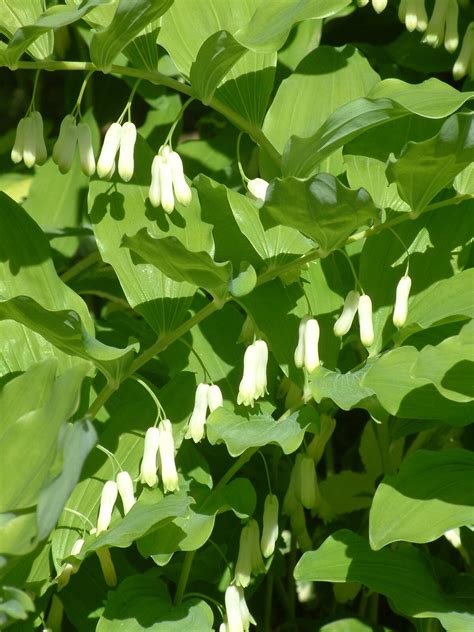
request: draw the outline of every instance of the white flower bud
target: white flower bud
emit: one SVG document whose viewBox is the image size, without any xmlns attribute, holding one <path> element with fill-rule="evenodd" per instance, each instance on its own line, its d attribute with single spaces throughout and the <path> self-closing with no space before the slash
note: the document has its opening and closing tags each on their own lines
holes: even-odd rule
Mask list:
<svg viewBox="0 0 474 632">
<path fill-rule="evenodd" d="M 428 16 L 425 7 L 425 0 L 411 0 L 415 6 L 416 16 L 416 28 L 420 33 L 426 30 L 428 23 Z"/>
<path fill-rule="evenodd" d="M 268 358 L 268 348 L 266 342 L 262 340 L 256 340 L 254 344 L 257 351 L 256 373 L 255 386 L 255 399 L 263 397 L 267 391 L 267 376 L 266 374 Z"/>
<path fill-rule="evenodd" d="M 58 585 L 60 590 L 66 586 L 69 582 L 71 575 L 76 573 L 79 569 L 79 564 L 75 563 L 66 563 L 66 564 L 56 579 Z M 86 540 L 79 538 L 72 547 L 70 555 L 78 555 L 81 551 Z"/>
<path fill-rule="evenodd" d="M 44 139 L 43 120 L 41 115 L 39 111 L 35 111 L 30 115 L 33 121 L 36 138 L 36 164 L 41 165 L 45 163 L 47 159 L 47 151 Z"/>
<path fill-rule="evenodd" d="M 237 403 L 253 407 L 256 396 L 255 391 L 256 375 L 257 363 L 259 355 L 254 343 L 253 345 L 248 346 L 244 355 L 244 365 L 243 376 L 239 386 L 239 390 L 237 399 Z"/>
<path fill-rule="evenodd" d="M 96 165 L 90 128 L 86 123 L 79 123 L 77 126 L 77 133 L 79 152 L 81 167 L 82 172 L 87 176 L 91 176 L 95 173 Z"/>
<path fill-rule="evenodd" d="M 110 587 L 115 587 L 117 584 L 117 577 L 114 565 L 111 557 L 110 550 L 107 548 L 103 547 L 96 550 L 97 555 L 99 559 L 100 564 L 106 584 Z"/>
<path fill-rule="evenodd" d="M 247 185 L 250 195 L 258 202 L 259 202 L 258 206 L 262 206 L 265 201 L 267 190 L 269 186 L 269 183 L 263 179 L 259 178 L 255 178 L 248 181 Z"/>
<path fill-rule="evenodd" d="M 297 472 L 296 477 L 297 486 L 296 491 L 297 498 L 306 509 L 313 509 L 318 505 L 319 497 L 319 492 L 317 482 L 315 466 L 313 459 L 306 455 L 299 454 L 296 460 L 295 467 Z"/>
<path fill-rule="evenodd" d="M 117 497 L 118 492 L 117 483 L 114 481 L 109 480 L 104 484 L 101 495 L 100 505 L 97 526 L 97 535 L 106 530 L 110 525 L 112 513 Z"/>
<path fill-rule="evenodd" d="M 160 422 L 159 429 L 160 433 L 159 448 L 161 474 L 163 482 L 163 486 L 165 493 L 179 490 L 178 476 L 175 463 L 174 454 L 174 441 L 172 431 L 172 426 L 170 420 L 165 419 Z"/>
<path fill-rule="evenodd" d="M 298 333 L 298 343 L 294 355 L 294 360 L 296 368 L 302 368 L 304 365 L 305 346 L 304 345 L 304 335 L 306 323 L 309 319 L 309 316 L 306 316 L 301 319 L 299 326 Z"/>
<path fill-rule="evenodd" d="M 359 7 L 363 7 L 367 5 L 369 2 L 369 0 L 357 0 L 357 4 Z"/>
<path fill-rule="evenodd" d="M 319 344 L 320 329 L 317 320 L 311 317 L 306 323 L 304 335 L 304 347 L 305 351 L 304 358 L 304 364 L 306 368 L 310 373 L 316 369 L 320 365 L 318 344 Z"/>
<path fill-rule="evenodd" d="M 233 584 L 228 586 L 225 593 L 225 602 L 227 621 L 226 631 L 230 632 L 245 632 L 242 618 L 242 614 L 240 602 L 243 594 L 243 589 Z"/>
<path fill-rule="evenodd" d="M 370 297 L 364 294 L 359 299 L 358 311 L 359 321 L 360 337 L 362 344 L 366 347 L 370 347 L 373 343 L 374 339 L 374 335 L 372 315 L 372 303 Z"/>
<path fill-rule="evenodd" d="M 158 481 L 157 473 L 157 466 L 156 459 L 159 446 L 160 434 L 158 428 L 154 427 L 149 427 L 146 432 L 144 443 L 144 452 L 140 470 L 140 480 L 142 484 L 146 484 L 151 487 L 156 485 Z"/>
<path fill-rule="evenodd" d="M 207 413 L 209 386 L 208 384 L 200 383 L 196 388 L 194 407 L 185 436 L 186 439 L 192 438 L 195 443 L 198 443 L 203 437 Z"/>
<path fill-rule="evenodd" d="M 68 131 L 71 127 L 75 128 L 76 126 L 75 118 L 71 115 L 67 115 L 61 122 L 59 134 L 57 139 L 53 147 L 52 157 L 54 161 L 57 165 L 64 152 L 64 147 L 65 143 L 70 143 L 71 139 L 70 135 Z M 75 142 L 72 151 L 71 165 L 74 154 L 75 146 Z"/>
<path fill-rule="evenodd" d="M 116 155 L 119 149 L 122 129 L 119 123 L 116 122 L 111 124 L 105 135 L 104 140 L 97 164 L 97 175 L 101 178 L 105 178 L 109 177 L 115 162 Z"/>
<path fill-rule="evenodd" d="M 188 206 L 192 199 L 192 193 L 191 189 L 185 180 L 182 161 L 178 153 L 171 151 L 167 157 L 167 162 L 170 168 L 174 194 L 178 202 L 184 206 Z"/>
<path fill-rule="evenodd" d="M 56 152 L 57 160 L 57 164 L 60 171 L 63 174 L 67 173 L 71 168 L 74 158 L 77 141 L 77 129 L 75 120 L 72 116 L 72 121 L 69 121 L 65 126 L 61 139 L 59 137 L 57 143 L 59 146 Z M 53 149 L 53 151 L 53 161 L 55 154 Z"/>
<path fill-rule="evenodd" d="M 260 548 L 260 535 L 258 523 L 254 519 L 250 519 L 248 523 L 243 528 L 241 532 L 238 557 L 235 569 L 235 584 L 245 587 L 249 585 L 251 574 L 258 574 L 265 571 L 265 568 Z"/>
<path fill-rule="evenodd" d="M 393 316 L 393 324 L 398 328 L 402 328 L 406 321 L 408 312 L 408 300 L 411 287 L 411 279 L 408 275 L 401 277 L 396 289 L 396 298 Z"/>
<path fill-rule="evenodd" d="M 445 30 L 445 24 L 446 16 L 449 0 L 435 0 L 434 8 L 430 19 L 427 28 L 425 35 L 422 41 L 434 47 L 438 47 L 443 39 Z"/>
<path fill-rule="evenodd" d="M 29 115 L 25 120 L 23 132 L 24 136 L 23 155 L 23 160 L 26 166 L 30 168 L 34 166 L 36 159 L 36 152 L 37 136 L 36 132 L 34 119 Z"/>
<path fill-rule="evenodd" d="M 265 499 L 263 517 L 263 524 L 261 542 L 261 549 L 264 557 L 268 557 L 273 554 L 279 531 L 278 526 L 279 501 L 277 496 L 273 494 L 268 494 Z"/>
<path fill-rule="evenodd" d="M 464 36 L 460 52 L 458 57 L 453 67 L 453 76 L 455 80 L 459 80 L 469 72 L 471 72 L 474 76 L 474 22 L 471 22 L 468 27 Z"/>
<path fill-rule="evenodd" d="M 120 495 L 122 502 L 124 513 L 126 516 L 130 510 L 136 502 L 134 494 L 133 483 L 130 474 L 126 471 L 122 471 L 117 474 L 116 479 L 118 491 Z"/>
<path fill-rule="evenodd" d="M 21 118 L 17 126 L 15 140 L 14 145 L 11 151 L 11 160 L 17 164 L 21 162 L 23 158 L 24 138 L 25 118 Z"/>
<path fill-rule="evenodd" d="M 151 174 L 151 183 L 149 191 L 149 195 L 150 203 L 155 207 L 159 207 L 161 203 L 160 171 L 163 160 L 162 156 L 158 154 L 154 158 L 152 163 Z"/>
<path fill-rule="evenodd" d="M 132 177 L 134 172 L 134 150 L 137 134 L 135 125 L 131 122 L 127 122 L 122 125 L 121 133 L 120 146 L 118 165 L 118 171 L 121 178 L 127 183 Z"/>
<path fill-rule="evenodd" d="M 387 5 L 388 0 L 372 0 L 372 5 L 375 11 L 380 14 L 380 13 L 384 11 Z"/>
<path fill-rule="evenodd" d="M 357 312 L 360 296 L 358 291 L 350 291 L 345 300 L 342 313 L 336 322 L 333 330 L 335 335 L 341 337 L 345 335 L 350 329 L 352 325 L 354 317 Z"/>
<path fill-rule="evenodd" d="M 223 406 L 223 400 L 222 393 L 219 386 L 213 384 L 209 387 L 208 396 L 208 406 L 211 413 L 218 408 Z"/>
<path fill-rule="evenodd" d="M 174 203 L 173 186 L 170 166 L 167 162 L 167 159 L 164 158 L 160 166 L 159 173 L 159 178 L 161 194 L 161 206 L 165 212 L 170 213 L 174 210 Z"/>
<path fill-rule="evenodd" d="M 459 8 L 457 0 L 449 0 L 446 16 L 446 28 L 444 40 L 444 45 L 447 51 L 451 53 L 457 49 L 459 42 L 458 27 L 458 20 Z"/>
</svg>

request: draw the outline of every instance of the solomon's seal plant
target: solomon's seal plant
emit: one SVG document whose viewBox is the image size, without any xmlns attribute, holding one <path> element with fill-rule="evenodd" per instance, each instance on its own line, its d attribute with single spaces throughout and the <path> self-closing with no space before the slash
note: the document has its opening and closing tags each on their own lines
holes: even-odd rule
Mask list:
<svg viewBox="0 0 474 632">
<path fill-rule="evenodd" d="M 466 632 L 474 629 L 472 377 L 474 370 L 472 215 L 474 200 L 474 4 L 468 0 L 330 0 L 1 0 L 0 17 L 0 629 L 99 632 L 160 630 L 201 632 L 430 631 Z"/>
</svg>

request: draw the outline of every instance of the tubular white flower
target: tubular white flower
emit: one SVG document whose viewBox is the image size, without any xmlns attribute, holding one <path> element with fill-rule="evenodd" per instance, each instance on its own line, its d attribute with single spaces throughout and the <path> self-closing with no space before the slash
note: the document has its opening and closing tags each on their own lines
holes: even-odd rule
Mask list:
<svg viewBox="0 0 474 632">
<path fill-rule="evenodd" d="M 319 344 L 320 329 L 317 320 L 311 317 L 306 323 L 304 335 L 304 364 L 306 368 L 310 373 L 316 369 L 320 365 L 318 344 Z"/>
<path fill-rule="evenodd" d="M 372 5 L 375 11 L 380 14 L 380 13 L 384 11 L 387 5 L 388 0 L 372 0 Z"/>
<path fill-rule="evenodd" d="M 411 287 L 411 279 L 407 274 L 400 279 L 396 289 L 396 298 L 393 316 L 393 324 L 398 328 L 402 328 L 406 321 L 408 313 L 408 300 Z"/>
<path fill-rule="evenodd" d="M 438 47 L 441 43 L 444 37 L 446 16 L 449 0 L 435 0 L 434 8 L 430 19 L 427 28 L 425 35 L 422 41 L 434 47 Z"/>
<path fill-rule="evenodd" d="M 267 190 L 270 184 L 265 180 L 260 178 L 256 178 L 248 181 L 247 186 L 250 194 L 252 198 L 259 202 L 258 206 L 262 206 L 265 201 Z"/>
<path fill-rule="evenodd" d="M 23 153 L 23 160 L 26 166 L 30 168 L 34 166 L 36 160 L 37 138 L 34 119 L 29 115 L 25 120 L 23 132 L 24 136 Z"/>
<path fill-rule="evenodd" d="M 204 429 L 206 420 L 208 403 L 208 396 L 210 388 L 208 384 L 200 383 L 196 388 L 194 407 L 185 436 L 186 439 L 192 438 L 195 443 L 197 443 L 204 437 Z"/>
<path fill-rule="evenodd" d="M 277 496 L 273 494 L 268 494 L 265 499 L 264 505 L 263 520 L 261 543 L 261 548 L 263 556 L 268 557 L 272 555 L 274 551 L 279 532 L 278 523 L 279 502 Z"/>
<path fill-rule="evenodd" d="M 218 385 L 213 384 L 209 387 L 208 394 L 208 406 L 211 413 L 218 408 L 223 406 L 223 398 L 222 393 Z"/>
<path fill-rule="evenodd" d="M 227 619 L 227 632 L 245 632 L 242 617 L 241 604 L 240 606 L 241 598 L 241 594 L 243 597 L 243 589 L 233 584 L 230 584 L 226 590 L 225 595 L 225 604 Z"/>
<path fill-rule="evenodd" d="M 459 80 L 468 73 L 472 73 L 474 76 L 474 22 L 471 22 L 468 26 L 464 37 L 459 55 L 453 67 L 453 76 L 455 80 Z"/>
<path fill-rule="evenodd" d="M 134 171 L 134 149 L 137 135 L 136 126 L 131 122 L 127 122 L 122 125 L 121 131 L 118 167 L 118 171 L 121 178 L 127 183 L 132 178 Z"/>
<path fill-rule="evenodd" d="M 317 484 L 315 465 L 313 459 L 306 455 L 299 454 L 296 461 L 297 473 L 297 484 L 298 484 L 296 492 L 298 499 L 305 508 L 312 509 L 317 506 L 319 497 L 319 492 Z"/>
<path fill-rule="evenodd" d="M 341 337 L 345 335 L 350 329 L 357 311 L 360 297 L 359 292 L 353 290 L 348 293 L 345 300 L 342 312 L 335 324 L 333 330 L 335 335 Z"/>
<path fill-rule="evenodd" d="M 118 490 L 116 481 L 109 480 L 104 485 L 102 490 L 97 525 L 97 536 L 103 531 L 107 530 L 111 520 L 112 512 L 117 498 Z"/>
<path fill-rule="evenodd" d="M 44 139 L 43 119 L 39 111 L 35 111 L 30 114 L 33 121 L 36 139 L 36 164 L 41 165 L 45 163 L 47 159 L 47 151 Z"/>
<path fill-rule="evenodd" d="M 426 30 L 428 23 L 428 17 L 425 6 L 425 0 L 410 0 L 414 3 L 415 7 L 416 15 L 416 30 L 422 32 Z"/>
<path fill-rule="evenodd" d="M 120 495 L 123 507 L 124 515 L 127 515 L 130 510 L 136 502 L 134 494 L 133 483 L 130 474 L 126 471 L 121 471 L 116 475 L 116 480 L 118 491 Z"/>
<path fill-rule="evenodd" d="M 446 27 L 444 41 L 444 45 L 447 51 L 453 53 L 457 48 L 459 43 L 458 26 L 458 20 L 459 8 L 457 0 L 449 0 L 446 15 Z"/>
<path fill-rule="evenodd" d="M 239 390 L 237 399 L 237 403 L 253 407 L 256 396 L 256 374 L 258 357 L 259 355 L 254 343 L 247 347 L 244 356 L 244 365 L 243 376 L 239 385 Z"/>
<path fill-rule="evenodd" d="M 77 126 L 77 133 L 81 170 L 87 176 L 91 176 L 94 174 L 96 167 L 94 152 L 92 144 L 92 138 L 89 126 L 85 123 L 79 123 Z"/>
<path fill-rule="evenodd" d="M 362 344 L 366 347 L 370 347 L 373 343 L 374 339 L 374 335 L 372 315 L 372 303 L 370 297 L 364 294 L 359 299 L 358 311 L 359 321 L 360 337 Z"/>
<path fill-rule="evenodd" d="M 260 547 L 260 535 L 258 523 L 252 517 L 241 531 L 238 556 L 235 569 L 235 584 L 245 587 L 249 585 L 251 574 L 258 574 L 265 571 L 265 568 Z"/>
<path fill-rule="evenodd" d="M 106 584 L 110 587 L 115 587 L 117 584 L 117 577 L 114 565 L 111 557 L 110 550 L 104 547 L 97 549 L 96 551 L 100 564 Z"/>
<path fill-rule="evenodd" d="M 298 343 L 294 355 L 294 360 L 296 368 L 303 368 L 304 364 L 305 351 L 304 338 L 306 323 L 309 319 L 309 316 L 304 316 L 301 320 L 299 325 L 298 334 Z"/>
<path fill-rule="evenodd" d="M 159 172 L 159 178 L 161 194 L 161 206 L 165 212 L 170 213 L 174 210 L 174 200 L 171 170 L 166 158 L 164 158 L 160 165 Z"/>
<path fill-rule="evenodd" d="M 69 117 L 65 117 L 68 119 L 63 128 L 63 123 L 61 126 L 60 134 L 53 150 L 53 159 L 57 164 L 60 172 L 64 174 L 68 172 L 71 168 L 74 158 L 77 141 L 77 129 L 75 120 L 73 116 Z"/>
<path fill-rule="evenodd" d="M 165 493 L 179 490 L 178 476 L 175 463 L 174 454 L 174 441 L 172 431 L 172 426 L 170 420 L 165 419 L 160 422 L 159 429 L 160 433 L 159 448 L 161 474 L 163 482 L 163 486 Z"/>
<path fill-rule="evenodd" d="M 174 194 L 177 201 L 184 206 L 188 206 L 192 199 L 192 191 L 185 179 L 182 161 L 178 153 L 171 151 L 167 157 L 167 162 L 170 168 Z"/>
<path fill-rule="evenodd" d="M 64 144 L 71 139 L 67 133 L 70 127 L 76 127 L 75 118 L 71 115 L 67 115 L 62 121 L 60 126 L 60 130 L 56 141 L 53 147 L 52 155 L 53 161 L 57 164 L 59 164 L 59 160 L 61 156 L 64 149 Z"/>
<path fill-rule="evenodd" d="M 97 175 L 101 178 L 109 178 L 112 170 L 115 166 L 115 160 L 120 144 L 122 129 L 120 123 L 114 122 L 109 127 L 105 135 L 104 140 L 97 164 Z"/>
<path fill-rule="evenodd" d="M 19 122 L 16 130 L 15 141 L 13 147 L 11 151 L 11 160 L 17 164 L 21 162 L 23 158 L 24 136 L 25 118 L 21 118 Z"/>
<path fill-rule="evenodd" d="M 268 347 L 265 341 L 261 340 L 256 340 L 254 344 L 257 351 L 256 373 L 255 386 L 255 399 L 257 399 L 264 396 L 267 391 L 267 377 L 266 373 L 268 358 Z"/>
<path fill-rule="evenodd" d="M 146 430 L 144 445 L 144 452 L 140 470 L 140 480 L 142 484 L 146 484 L 152 487 L 156 485 L 158 481 L 157 473 L 157 461 L 156 463 L 158 448 L 159 448 L 160 434 L 159 429 L 155 427 L 151 427 Z"/>
<path fill-rule="evenodd" d="M 161 203 L 160 171 L 163 160 L 162 156 L 158 154 L 154 158 L 152 163 L 151 172 L 151 183 L 149 191 L 149 195 L 150 203 L 155 207 L 159 207 Z"/>
</svg>

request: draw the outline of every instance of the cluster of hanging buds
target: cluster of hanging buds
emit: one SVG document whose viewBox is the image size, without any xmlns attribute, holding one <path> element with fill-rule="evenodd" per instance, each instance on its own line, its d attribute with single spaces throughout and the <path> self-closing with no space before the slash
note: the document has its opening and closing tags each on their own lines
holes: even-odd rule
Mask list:
<svg viewBox="0 0 474 632">
<path fill-rule="evenodd" d="M 425 7 L 424 0 L 401 0 L 399 7 L 398 14 L 400 21 L 404 23 L 408 31 L 411 32 L 415 30 L 422 32 L 426 30 L 428 23 L 428 16 Z"/>
<path fill-rule="evenodd" d="M 71 115 L 67 115 L 62 121 L 58 138 L 53 148 L 52 159 L 57 164 L 61 173 L 65 174 L 70 170 L 73 163 L 77 146 L 79 152 L 80 162 L 82 172 L 87 176 L 92 176 L 95 172 L 96 168 L 96 164 L 92 142 L 92 137 L 90 128 L 87 124 L 82 122 L 77 125 L 75 116 Z"/>
<path fill-rule="evenodd" d="M 11 152 L 11 158 L 14 163 L 20 163 L 22 160 L 29 169 L 35 165 L 42 165 L 47 159 L 47 152 L 44 139 L 43 126 L 43 122 L 41 114 L 36 110 L 20 120 L 17 127 L 14 145 Z"/>
<path fill-rule="evenodd" d="M 218 408 L 223 406 L 223 400 L 220 388 L 216 385 L 209 385 L 201 382 L 197 387 L 195 395 L 195 401 L 193 410 L 185 435 L 185 439 L 192 438 L 195 443 L 201 441 L 204 435 L 206 419 L 207 419 L 207 409 L 211 413 Z"/>
<path fill-rule="evenodd" d="M 140 471 L 140 480 L 142 484 L 146 484 L 152 487 L 158 484 L 157 467 L 157 456 L 159 456 L 159 467 L 165 493 L 179 490 L 178 476 L 175 463 L 175 450 L 171 423 L 169 419 L 163 419 L 160 423 L 158 427 L 149 427 L 145 435 L 144 451 Z"/>
<path fill-rule="evenodd" d="M 371 0 L 372 6 L 374 10 L 378 13 L 380 13 L 384 11 L 387 5 L 388 0 Z M 369 4 L 369 0 L 357 0 L 357 3 L 360 8 Z"/>
<path fill-rule="evenodd" d="M 137 134 L 135 125 L 131 122 L 126 122 L 121 125 L 119 122 L 115 122 L 107 130 L 97 164 L 97 175 L 101 178 L 110 179 L 114 173 L 116 168 L 116 158 L 118 152 L 118 172 L 120 177 L 127 183 L 132 177 L 134 172 L 134 150 Z"/>
<path fill-rule="evenodd" d="M 266 342 L 262 340 L 256 340 L 253 344 L 249 345 L 246 350 L 244 356 L 244 365 L 243 376 L 239 385 L 239 390 L 237 399 L 237 403 L 253 407 L 255 400 L 264 396 L 267 391 L 267 380 L 266 371 L 268 359 L 268 348 Z"/>
<path fill-rule="evenodd" d="M 457 0 L 435 0 L 433 12 L 427 26 L 423 41 L 431 46 L 438 47 L 444 40 L 444 46 L 448 52 L 454 52 L 458 46 L 459 42 L 458 29 L 457 27 L 459 8 Z"/>
<path fill-rule="evenodd" d="M 308 315 L 302 318 L 299 327 L 299 332 L 298 343 L 294 355 L 295 364 L 297 368 L 305 368 L 310 373 L 316 369 L 320 364 L 318 346 L 319 342 L 320 330 L 317 320 Z"/>
<path fill-rule="evenodd" d="M 186 181 L 184 174 L 182 161 L 179 155 L 168 146 L 170 145 L 164 145 L 159 150 L 153 161 L 151 171 L 151 183 L 149 191 L 149 198 L 151 203 L 155 208 L 161 205 L 164 211 L 171 214 L 175 207 L 175 200 L 184 206 L 188 206 L 192 198 L 192 192 Z"/>
</svg>

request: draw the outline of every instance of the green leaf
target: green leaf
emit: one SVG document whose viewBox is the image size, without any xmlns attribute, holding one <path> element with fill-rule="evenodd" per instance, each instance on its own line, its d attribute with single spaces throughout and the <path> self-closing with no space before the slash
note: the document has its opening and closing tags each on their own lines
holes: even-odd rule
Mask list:
<svg viewBox="0 0 474 632">
<path fill-rule="evenodd" d="M 0 586 L 0 625 L 2 628 L 7 626 L 15 620 L 27 620 L 28 614 L 35 611 L 35 607 L 31 598 L 27 593 L 12 586 Z"/>
<path fill-rule="evenodd" d="M 341 515 L 370 507 L 373 493 L 373 481 L 372 477 L 364 473 L 343 470 L 334 474 L 319 482 L 319 487 L 321 495 L 321 503 L 318 507 L 318 514 L 324 520 L 328 522 Z"/>
<path fill-rule="evenodd" d="M 123 244 L 138 254 L 145 262 L 150 263 L 162 271 L 165 275 L 178 282 L 186 282 L 198 287 L 206 289 L 217 298 L 223 298 L 227 292 L 227 287 L 232 274 L 232 265 L 228 262 L 216 263 L 207 252 L 193 252 L 189 250 L 177 239 L 173 237 L 168 237 L 157 239 L 149 235 L 145 228 L 132 237 L 124 237 Z"/>
<path fill-rule="evenodd" d="M 346 187 L 336 178 L 329 174 L 321 174 L 307 180 L 292 178 L 278 179 L 270 185 L 263 209 L 274 221 L 297 229 L 315 240 L 320 247 L 323 256 L 340 246 L 354 230 L 377 216 L 377 210 L 368 193 L 363 189 L 354 191 Z"/>
<path fill-rule="evenodd" d="M 440 537 L 444 532 L 457 527 L 474 524 L 474 491 L 471 483 L 474 472 L 474 455 L 467 450 L 451 449 L 440 452 L 419 450 L 412 454 L 402 463 L 399 473 L 394 476 L 386 476 L 377 488 L 370 512 L 369 535 L 372 548 L 377 551 L 391 542 L 402 541 L 421 543 L 430 542 Z"/>
<path fill-rule="evenodd" d="M 7 48 L 0 52 L 0 61 L 9 66 L 13 66 L 27 49 L 35 56 L 34 52 L 40 43 L 51 41 L 50 49 L 47 55 L 42 54 L 42 58 L 48 56 L 52 53 L 52 47 L 53 39 L 51 31 L 64 27 L 79 20 L 94 8 L 102 4 L 108 3 L 108 0 L 86 0 L 76 9 L 61 5 L 51 7 L 37 17 L 35 23 L 30 25 L 30 20 L 21 21 L 20 27 L 15 33 Z M 21 4 L 31 4 L 31 0 L 27 1 Z M 37 2 L 38 6 L 39 4 L 42 8 L 43 2 Z M 6 0 L 8 5 L 13 0 Z M 45 33 L 48 37 L 42 37 Z M 35 41 L 41 38 L 39 42 Z"/>
<path fill-rule="evenodd" d="M 377 625 L 373 626 L 354 618 L 344 618 L 327 624 L 321 627 L 319 632 L 391 632 L 389 628 L 381 627 Z"/>
<path fill-rule="evenodd" d="M 313 135 L 333 112 L 342 105 L 360 97 L 364 97 L 374 85 L 379 81 L 379 77 L 366 60 L 353 46 L 348 45 L 340 48 L 321 46 L 307 55 L 290 76 L 282 81 L 266 115 L 263 127 L 263 131 L 278 151 L 282 153 L 290 136 L 295 135 L 304 139 Z M 343 171 L 342 152 L 338 153 L 320 167 L 320 171 L 328 171 L 336 175 Z M 288 164 L 286 173 L 293 173 Z"/>
<path fill-rule="evenodd" d="M 417 143 L 409 142 L 397 159 L 392 157 L 387 168 L 388 181 L 396 183 L 400 195 L 409 205 L 414 213 L 420 213 L 439 192 L 453 182 L 455 176 L 474 161 L 474 120 L 471 114 L 455 114 L 448 118 L 437 135 L 426 141 Z"/>
<path fill-rule="evenodd" d="M 151 572 L 143 575 L 131 575 L 124 580 L 115 591 L 109 593 L 105 609 L 97 625 L 96 632 L 114 632 L 121 628 L 125 629 L 129 632 L 141 632 L 145 629 L 149 632 L 180 632 L 184 629 L 195 630 L 201 632 L 213 632 L 213 614 L 211 608 L 203 600 L 188 599 L 179 606 L 173 606 L 164 582 Z"/>
<path fill-rule="evenodd" d="M 23 31 L 26 25 L 33 25 L 44 11 L 44 4 L 43 0 L 4 0 L 2 3 L 2 10 L 0 14 L 0 32 L 4 34 L 8 38 L 13 37 L 18 30 Z M 51 55 L 53 48 L 53 38 L 52 33 L 47 33 L 39 37 L 37 41 L 31 43 L 29 51 L 34 58 L 43 59 Z"/>
<path fill-rule="evenodd" d="M 396 610 L 407 616 L 418 618 L 436 617 L 447 631 L 460 632 L 470 629 L 474 623 L 474 600 L 461 589 L 445 591 L 431 560 L 424 555 L 421 551 L 411 547 L 394 550 L 387 549 L 375 552 L 371 550 L 368 542 L 360 536 L 349 530 L 340 530 L 331 535 L 317 550 L 304 553 L 294 569 L 295 580 L 339 582 L 355 581 L 363 584 L 372 590 L 388 597 Z M 455 579 L 456 571 L 445 564 L 443 570 L 451 582 Z"/>
<path fill-rule="evenodd" d="M 284 419 L 276 421 L 268 414 L 251 415 L 247 418 L 231 412 L 223 408 L 218 408 L 207 418 L 206 429 L 208 440 L 213 445 L 224 441 L 231 457 L 238 457 L 249 448 L 261 447 L 270 443 L 274 443 L 280 446 L 285 454 L 289 454 L 295 451 L 302 443 L 305 431 L 315 418 L 314 411 L 308 407 L 303 407 Z"/>
<path fill-rule="evenodd" d="M 151 22 L 155 20 L 165 13 L 172 4 L 174 0 L 120 0 L 111 23 L 104 29 L 93 34 L 90 46 L 91 61 L 99 68 L 107 70 L 120 52 Z"/>
</svg>

